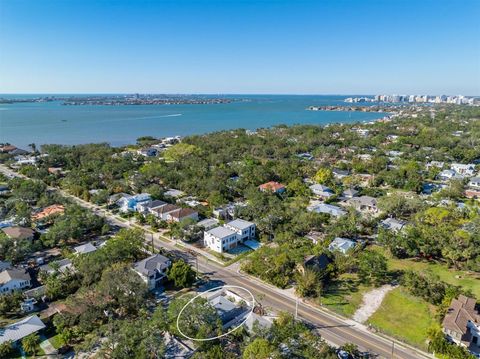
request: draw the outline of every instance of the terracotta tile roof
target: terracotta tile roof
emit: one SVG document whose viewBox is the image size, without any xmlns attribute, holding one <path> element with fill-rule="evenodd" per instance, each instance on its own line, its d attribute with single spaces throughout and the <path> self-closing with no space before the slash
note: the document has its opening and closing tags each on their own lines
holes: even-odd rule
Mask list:
<svg viewBox="0 0 480 359">
<path fill-rule="evenodd" d="M 268 191 L 277 192 L 283 189 L 285 189 L 285 185 L 282 184 L 278 182 L 272 181 L 270 181 L 259 186 L 259 189 L 263 191 Z"/>
<path fill-rule="evenodd" d="M 12 145 L 3 145 L 5 146 L 0 146 L 0 152 L 10 152 L 16 149 L 17 149 L 17 147 Z"/>
<path fill-rule="evenodd" d="M 32 215 L 32 219 L 36 221 L 40 220 L 55 214 L 63 214 L 65 210 L 65 209 L 63 205 L 54 204 L 45 208 L 39 212 Z"/>
</svg>

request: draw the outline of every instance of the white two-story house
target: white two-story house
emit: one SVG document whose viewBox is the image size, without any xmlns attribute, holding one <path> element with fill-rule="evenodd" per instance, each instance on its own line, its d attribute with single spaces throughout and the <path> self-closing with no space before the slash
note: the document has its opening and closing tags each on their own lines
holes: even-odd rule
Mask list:
<svg viewBox="0 0 480 359">
<path fill-rule="evenodd" d="M 204 242 L 205 246 L 219 253 L 226 252 L 238 246 L 238 244 L 246 241 L 255 238 L 256 227 L 254 223 L 240 219 L 236 219 L 222 226 L 216 227 L 204 232 Z"/>
<path fill-rule="evenodd" d="M 31 283 L 31 279 L 29 274 L 23 269 L 11 268 L 13 269 L 7 269 L 1 272 L 0 273 L 0 295 L 7 294 L 18 290 L 22 290 L 30 287 Z"/>
<path fill-rule="evenodd" d="M 239 241 L 243 242 L 243 241 L 256 238 L 255 237 L 255 235 L 256 227 L 254 223 L 241 219 L 236 219 L 232 221 L 225 224 L 224 226 L 229 229 L 235 232 L 236 232 L 239 237 Z"/>
</svg>

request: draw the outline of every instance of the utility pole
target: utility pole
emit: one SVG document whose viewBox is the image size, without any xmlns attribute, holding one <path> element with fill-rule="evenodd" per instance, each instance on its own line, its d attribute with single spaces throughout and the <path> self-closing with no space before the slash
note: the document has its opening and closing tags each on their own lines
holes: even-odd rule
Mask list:
<svg viewBox="0 0 480 359">
<path fill-rule="evenodd" d="M 152 254 L 156 253 L 155 252 L 154 243 L 154 237 L 152 232 L 151 234 L 151 238 Z"/>
<path fill-rule="evenodd" d="M 394 357 L 394 347 L 395 343 L 392 339 L 392 347 L 391 358 L 393 359 Z"/>
</svg>

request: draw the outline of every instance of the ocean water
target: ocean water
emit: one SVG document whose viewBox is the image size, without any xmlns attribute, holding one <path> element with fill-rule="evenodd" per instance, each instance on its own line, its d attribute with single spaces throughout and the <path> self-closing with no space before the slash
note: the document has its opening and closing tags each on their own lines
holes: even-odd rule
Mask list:
<svg viewBox="0 0 480 359">
<path fill-rule="evenodd" d="M 8 142 L 22 148 L 31 143 L 39 145 L 48 143 L 73 144 L 104 142 L 117 146 L 133 143 L 140 136 L 166 137 L 165 136 L 200 134 L 228 129 L 242 128 L 253 130 L 280 124 L 315 124 L 324 125 L 330 123 L 365 121 L 381 118 L 385 114 L 377 113 L 306 111 L 306 107 L 313 105 L 336 105 L 343 104 L 343 99 L 348 96 L 316 96 L 264 95 L 249 96 L 243 95 L 221 96 L 244 100 L 226 104 L 190 105 L 144 105 L 122 106 L 64 106 L 59 102 L 37 103 L 21 103 L 0 105 L 0 142 Z M 0 95 L 0 97 L 19 97 L 24 98 L 28 96 Z"/>
</svg>

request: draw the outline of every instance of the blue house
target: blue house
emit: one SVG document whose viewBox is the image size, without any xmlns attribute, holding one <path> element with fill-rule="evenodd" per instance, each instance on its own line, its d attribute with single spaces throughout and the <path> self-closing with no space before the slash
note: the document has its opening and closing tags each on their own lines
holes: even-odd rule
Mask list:
<svg viewBox="0 0 480 359">
<path fill-rule="evenodd" d="M 120 208 L 120 211 L 124 212 L 135 211 L 137 210 L 137 205 L 140 204 L 145 204 L 151 202 L 151 198 L 150 194 L 146 193 L 140 193 L 142 194 L 133 195 L 133 196 L 129 195 L 125 195 L 119 199 L 116 203 Z"/>
</svg>

